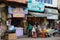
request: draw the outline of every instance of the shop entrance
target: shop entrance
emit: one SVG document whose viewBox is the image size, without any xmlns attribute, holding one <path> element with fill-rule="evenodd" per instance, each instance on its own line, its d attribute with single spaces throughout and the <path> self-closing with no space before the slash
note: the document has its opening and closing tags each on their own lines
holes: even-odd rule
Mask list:
<svg viewBox="0 0 60 40">
<path fill-rule="evenodd" d="M 31 25 L 38 24 L 42 24 L 44 22 L 44 18 L 40 17 L 29 17 L 27 18 L 28 24 L 33 24 Z"/>
<path fill-rule="evenodd" d="M 24 23 L 23 22 L 23 18 L 12 18 L 11 25 L 14 25 L 16 27 L 23 27 L 22 23 L 23 25 Z"/>
</svg>

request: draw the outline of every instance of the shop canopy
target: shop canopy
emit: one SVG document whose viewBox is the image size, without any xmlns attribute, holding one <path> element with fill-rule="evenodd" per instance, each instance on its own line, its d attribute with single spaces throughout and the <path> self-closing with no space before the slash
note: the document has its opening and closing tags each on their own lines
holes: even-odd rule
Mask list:
<svg viewBox="0 0 60 40">
<path fill-rule="evenodd" d="M 32 16 L 39 17 L 45 17 L 53 15 L 51 14 L 41 13 L 29 12 Z"/>
<path fill-rule="evenodd" d="M 57 9 L 49 8 L 45 8 L 45 13 L 52 14 L 59 14 Z"/>
<path fill-rule="evenodd" d="M 20 3 L 27 4 L 28 0 L 5 0 L 8 2 L 16 2 Z"/>
</svg>

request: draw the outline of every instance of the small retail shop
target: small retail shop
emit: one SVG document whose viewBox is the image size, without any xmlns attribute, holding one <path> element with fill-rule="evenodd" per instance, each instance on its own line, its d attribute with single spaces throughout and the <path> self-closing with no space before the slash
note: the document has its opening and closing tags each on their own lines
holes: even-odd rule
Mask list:
<svg viewBox="0 0 60 40">
<path fill-rule="evenodd" d="M 28 3 L 28 10 L 29 12 L 28 13 L 33 16 L 29 17 L 27 17 L 27 19 L 28 23 L 29 23 L 33 25 L 34 25 L 36 21 L 38 24 L 42 24 L 42 21 L 43 23 L 45 16 L 44 18 L 41 14 L 40 16 L 40 12 L 42 14 L 44 14 L 44 10 L 45 6 L 44 3 L 41 3 L 34 0 L 29 0 Z M 33 6 L 33 4 L 34 4 L 34 5 Z M 39 15 L 38 16 L 38 14 L 39 14 Z M 28 14 L 28 16 L 29 16 L 29 15 Z"/>
<path fill-rule="evenodd" d="M 44 23 L 44 22 L 46 18 L 47 17 L 28 17 L 27 19 L 28 23 L 34 25 L 35 23 L 36 22 L 38 23 L 36 24 L 40 24 Z"/>
<path fill-rule="evenodd" d="M 23 36 L 24 34 L 24 32 L 22 32 L 26 29 L 24 29 L 26 25 L 25 24 L 27 18 L 26 18 L 28 14 L 27 5 L 27 1 L 29 0 L 6 0 L 8 7 L 8 15 L 7 20 L 8 18 L 7 22 L 8 26 L 7 24 L 9 33 L 8 35 L 8 39 L 14 39 L 12 38 L 16 39 L 17 36 Z M 13 37 L 13 35 L 14 35 L 14 36 Z"/>
<path fill-rule="evenodd" d="M 27 18 L 26 18 L 28 14 L 28 10 L 27 10 L 27 7 L 21 7 L 21 6 L 20 7 L 17 7 L 17 6 L 15 7 L 15 6 L 8 6 L 8 14 L 9 16 L 8 16 L 8 19 L 12 20 L 10 21 L 10 25 L 8 25 L 9 35 L 10 33 L 14 33 L 16 35 L 16 38 L 17 36 L 23 36 L 24 35 L 24 30 L 26 30 L 25 28 L 26 28 L 25 22 L 26 22 Z M 9 22 L 9 21 L 8 21 Z M 13 31 L 14 30 L 14 31 Z M 9 36 L 10 36 L 10 35 Z"/>
<path fill-rule="evenodd" d="M 46 17 L 49 15 L 42 13 L 30 12 L 28 13 L 33 16 L 31 17 L 27 17 L 28 24 L 32 24 L 33 25 L 37 24 L 41 26 L 43 24 L 47 25 L 48 23 L 48 21 Z"/>
<path fill-rule="evenodd" d="M 46 26 L 51 27 L 52 26 L 55 27 L 55 21 L 58 20 L 58 10 L 57 9 L 53 9 L 53 8 L 45 8 L 45 10 L 44 13 L 37 13 L 37 12 L 29 12 L 29 14 L 31 14 L 33 17 L 28 17 L 28 19 L 27 20 L 31 20 L 33 22 L 32 24 L 34 24 L 35 21 L 38 21 L 39 24 L 42 24 L 42 23 L 49 24 Z M 36 20 L 34 21 L 34 20 Z M 39 20 L 39 21 L 38 20 Z M 33 22 L 34 21 L 34 22 Z"/>
<path fill-rule="evenodd" d="M 49 25 L 52 26 L 53 26 L 53 28 L 57 27 L 54 25 L 58 25 L 56 23 L 58 19 L 59 14 L 57 9 L 49 8 L 45 8 L 46 11 L 44 11 L 52 16 L 47 16 L 47 20 L 49 21 Z"/>
</svg>

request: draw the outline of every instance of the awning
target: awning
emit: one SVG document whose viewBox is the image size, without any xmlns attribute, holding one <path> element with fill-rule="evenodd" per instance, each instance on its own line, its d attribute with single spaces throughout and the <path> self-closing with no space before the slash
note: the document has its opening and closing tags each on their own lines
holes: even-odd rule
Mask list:
<svg viewBox="0 0 60 40">
<path fill-rule="evenodd" d="M 54 14 L 51 14 L 41 13 L 29 12 L 32 16 L 39 17 L 43 17 L 52 16 Z"/>
<path fill-rule="evenodd" d="M 5 0 L 8 2 L 15 2 L 27 4 L 28 0 Z"/>
</svg>

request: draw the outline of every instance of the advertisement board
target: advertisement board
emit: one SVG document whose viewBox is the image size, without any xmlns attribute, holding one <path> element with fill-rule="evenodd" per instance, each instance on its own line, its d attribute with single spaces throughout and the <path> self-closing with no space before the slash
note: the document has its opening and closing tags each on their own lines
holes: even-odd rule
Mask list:
<svg viewBox="0 0 60 40">
<path fill-rule="evenodd" d="M 14 9 L 13 10 L 13 17 L 25 17 L 25 15 L 22 9 L 20 8 L 16 8 Z"/>
<path fill-rule="evenodd" d="M 25 17 L 25 15 L 23 14 L 13 14 L 13 17 Z"/>
<path fill-rule="evenodd" d="M 13 14 L 13 10 L 16 8 L 9 6 L 8 7 L 8 12 L 9 14 Z M 28 8 L 26 7 L 22 7 L 22 9 L 24 12 L 24 14 L 28 14 Z"/>
<path fill-rule="evenodd" d="M 53 15 L 51 16 L 47 16 L 47 19 L 58 19 L 58 15 Z"/>
<path fill-rule="evenodd" d="M 44 12 L 44 5 L 45 7 L 44 3 L 38 2 L 34 0 L 29 0 L 28 3 L 28 10 L 33 11 L 40 12 Z"/>
<path fill-rule="evenodd" d="M 45 8 L 45 12 L 47 13 L 58 14 L 58 10 L 56 9 L 49 8 Z"/>
</svg>

